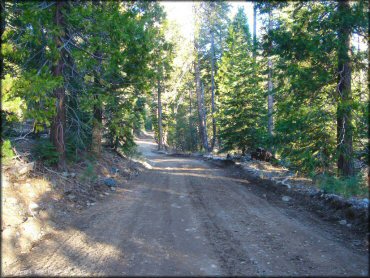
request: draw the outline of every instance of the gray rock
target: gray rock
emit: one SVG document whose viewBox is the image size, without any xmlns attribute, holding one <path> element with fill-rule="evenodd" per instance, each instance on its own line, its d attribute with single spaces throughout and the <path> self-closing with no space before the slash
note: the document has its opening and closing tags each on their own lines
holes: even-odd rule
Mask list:
<svg viewBox="0 0 370 278">
<path fill-rule="evenodd" d="M 66 197 L 71 200 L 72 200 L 76 198 L 76 196 L 72 194 L 70 194 Z"/>
<path fill-rule="evenodd" d="M 282 199 L 282 201 L 287 202 L 289 202 L 291 199 L 291 197 L 287 196 L 283 196 Z"/>
<path fill-rule="evenodd" d="M 33 170 L 34 168 L 35 163 L 33 162 L 29 163 L 27 163 L 27 164 L 19 168 L 18 173 L 21 175 L 28 173 L 28 172 Z"/>
<path fill-rule="evenodd" d="M 104 184 L 108 186 L 109 187 L 116 187 L 117 185 L 116 179 L 115 181 L 113 178 L 107 178 L 105 179 L 104 180 Z"/>
<path fill-rule="evenodd" d="M 347 223 L 347 221 L 345 220 L 341 220 L 340 219 L 339 224 L 344 225 L 348 224 Z"/>
<path fill-rule="evenodd" d="M 111 167 L 110 172 L 111 174 L 115 174 L 119 173 L 119 169 L 115 168 L 116 167 Z"/>
<path fill-rule="evenodd" d="M 31 215 L 37 214 L 39 212 L 40 208 L 38 204 L 34 203 L 30 203 L 28 209 L 29 207 L 29 213 L 30 211 Z"/>
</svg>

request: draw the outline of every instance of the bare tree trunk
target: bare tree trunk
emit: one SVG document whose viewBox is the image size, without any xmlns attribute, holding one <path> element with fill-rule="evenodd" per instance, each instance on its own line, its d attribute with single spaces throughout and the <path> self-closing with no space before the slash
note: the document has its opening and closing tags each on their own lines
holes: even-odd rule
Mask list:
<svg viewBox="0 0 370 278">
<path fill-rule="evenodd" d="M 216 130 L 216 120 L 214 115 L 215 111 L 215 63 L 215 56 L 214 41 L 214 37 L 213 28 L 211 25 L 211 101 L 212 123 L 213 135 L 211 145 L 211 149 L 212 151 L 215 145 L 217 135 Z"/>
<path fill-rule="evenodd" d="M 189 90 L 189 125 L 190 145 L 190 150 L 193 150 L 195 144 L 194 143 L 195 140 L 194 139 L 193 129 L 192 112 L 192 90 Z"/>
<path fill-rule="evenodd" d="M 0 45 L 3 45 L 3 34 L 5 30 L 6 25 L 5 16 L 5 0 L 1 0 L 0 2 L 1 8 L 0 30 Z M 1 60 L 0 71 L 0 78 L 3 79 L 4 74 L 5 76 L 4 69 L 4 64 L 3 55 L 4 54 L 0 53 Z"/>
<path fill-rule="evenodd" d="M 269 46 L 268 71 L 268 132 L 271 140 L 271 144 L 272 146 L 272 142 L 274 127 L 273 112 L 274 106 L 273 108 L 274 102 L 273 90 L 272 71 L 272 59 L 271 61 L 272 44 L 270 40 Z M 269 20 L 268 31 L 272 31 L 272 9 L 270 6 L 269 16 Z"/>
<path fill-rule="evenodd" d="M 338 1 L 338 9 L 341 19 L 341 23 L 338 32 L 339 43 L 338 56 L 338 85 L 339 101 L 337 109 L 337 150 L 339 155 L 337 163 L 339 174 L 345 176 L 351 176 L 354 174 L 353 157 L 353 133 L 351 108 L 349 104 L 352 100 L 351 83 L 351 63 L 349 55 L 350 45 L 350 38 L 351 32 L 350 25 L 346 22 L 345 17 L 350 9 L 349 1 Z"/>
<path fill-rule="evenodd" d="M 100 87 L 95 90 L 95 93 L 94 98 L 95 102 L 93 108 L 93 115 L 92 138 L 92 145 L 91 149 L 93 154 L 98 157 L 100 157 L 102 150 L 102 113 L 103 111 L 102 106 L 99 95 L 101 90 L 99 79 L 98 69 L 96 69 L 94 79 L 94 85 Z M 95 55 L 100 58 L 98 60 L 100 66 L 101 63 L 101 54 L 98 50 L 97 52 L 96 50 Z"/>
<path fill-rule="evenodd" d="M 95 103 L 93 109 L 93 116 L 92 137 L 92 144 L 91 148 L 92 152 L 95 156 L 100 157 L 102 151 L 102 147 L 101 143 L 102 139 L 102 108 L 100 103 Z M 99 101 L 97 97 L 95 97 L 96 101 Z"/>
<path fill-rule="evenodd" d="M 256 60 L 256 52 L 257 48 L 256 25 L 256 20 L 257 6 L 255 1 L 253 4 L 253 57 L 255 62 Z"/>
<path fill-rule="evenodd" d="M 66 115 L 65 102 L 65 90 L 62 84 L 62 86 L 54 90 L 54 92 L 56 99 L 56 114 L 52 121 L 50 133 L 50 138 L 53 143 L 54 144 L 59 155 L 58 168 L 62 170 L 66 168 L 65 140 Z M 62 11 L 63 7 L 67 2 L 59 1 L 56 4 L 55 16 L 54 20 L 57 27 L 63 30 L 64 20 Z M 61 56 L 64 54 L 64 50 L 62 49 L 58 60 L 56 64 L 52 69 L 53 76 L 58 77 L 62 76 L 63 67 L 64 65 L 63 60 Z M 62 44 L 62 38 L 56 35 L 55 41 L 58 48 L 60 48 Z"/>
<path fill-rule="evenodd" d="M 92 153 L 98 157 L 100 157 L 102 150 L 102 113 L 103 111 L 99 96 L 96 94 L 99 94 L 101 89 L 100 86 L 98 70 L 96 70 L 95 76 L 94 78 L 95 82 L 95 86 L 99 86 L 98 90 L 95 90 L 95 94 L 94 97 L 95 103 L 93 107 L 93 116 L 92 137 L 92 148 L 91 146 Z M 101 53 L 97 52 L 94 52 L 96 56 L 100 57 Z M 101 59 L 99 59 L 99 63 L 101 63 Z"/>
<path fill-rule="evenodd" d="M 200 133 L 203 147 L 206 152 L 209 152 L 207 133 L 206 126 L 206 118 L 204 108 L 204 93 L 202 89 L 200 77 L 199 61 L 198 52 L 198 44 L 195 40 L 196 59 L 195 57 L 195 75 L 196 89 L 197 99 L 198 111 L 199 121 Z"/>
<path fill-rule="evenodd" d="M 161 96 L 160 79 L 158 78 L 157 88 L 158 92 L 158 130 L 158 150 L 164 149 L 163 148 L 163 135 L 162 118 L 162 107 Z"/>
<path fill-rule="evenodd" d="M 95 156 L 100 157 L 102 150 L 102 105 L 100 101 L 100 96 L 101 88 L 99 79 L 100 73 L 99 75 L 102 59 L 101 54 L 98 47 L 94 54 L 97 59 L 98 65 L 95 70 L 94 79 L 94 85 L 99 87 L 94 93 L 94 98 L 95 102 L 93 108 L 93 115 L 92 138 L 92 144 L 91 148 L 92 152 Z M 100 4 L 99 2 L 94 2 L 95 6 L 98 8 Z"/>
</svg>

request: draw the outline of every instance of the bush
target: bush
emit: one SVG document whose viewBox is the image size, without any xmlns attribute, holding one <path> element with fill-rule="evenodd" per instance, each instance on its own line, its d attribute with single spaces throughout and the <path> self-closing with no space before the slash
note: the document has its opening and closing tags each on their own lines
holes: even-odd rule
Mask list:
<svg viewBox="0 0 370 278">
<path fill-rule="evenodd" d="M 14 152 L 12 148 L 10 140 L 6 140 L 2 142 L 1 147 L 1 156 L 3 164 L 7 164 L 11 161 L 14 156 Z"/>
<path fill-rule="evenodd" d="M 87 166 L 82 175 L 81 180 L 85 182 L 95 182 L 98 178 L 98 176 L 96 174 L 95 168 L 93 164 L 92 163 L 88 161 L 87 164 Z"/>
<path fill-rule="evenodd" d="M 33 155 L 37 160 L 41 160 L 46 166 L 52 166 L 57 164 L 59 159 L 59 155 L 54 145 L 47 139 L 39 139 L 34 148 L 33 149 Z"/>
<path fill-rule="evenodd" d="M 349 177 L 345 178 L 327 175 L 322 175 L 315 179 L 317 184 L 318 184 L 319 188 L 323 190 L 328 193 L 333 193 L 347 197 L 356 196 L 368 196 L 368 190 L 366 182 L 364 178 L 361 174 L 355 175 L 357 176 Z"/>
</svg>

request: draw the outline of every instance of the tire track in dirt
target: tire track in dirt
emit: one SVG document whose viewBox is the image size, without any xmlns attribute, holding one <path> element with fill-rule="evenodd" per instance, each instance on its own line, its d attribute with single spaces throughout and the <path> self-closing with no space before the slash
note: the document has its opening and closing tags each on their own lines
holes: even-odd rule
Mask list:
<svg viewBox="0 0 370 278">
<path fill-rule="evenodd" d="M 179 158 L 150 153 L 148 158 L 153 168 L 145 171 L 122 188 L 118 189 L 114 195 L 78 215 L 61 229 L 38 243 L 29 254 L 25 254 L 14 264 L 5 270 L 5 274 L 20 275 L 31 274 L 35 275 L 92 276 L 126 275 L 193 276 L 206 275 L 210 276 L 221 275 L 366 275 L 368 271 L 368 255 L 348 246 L 345 235 L 329 234 L 336 229 L 307 210 L 298 211 L 282 203 L 279 195 L 269 194 L 265 199 L 254 189 L 259 187 L 259 180 L 248 181 L 229 176 L 228 171 L 233 170 L 213 167 L 203 161 L 191 158 Z M 150 140 L 146 139 L 141 142 L 146 155 L 150 150 Z"/>
</svg>

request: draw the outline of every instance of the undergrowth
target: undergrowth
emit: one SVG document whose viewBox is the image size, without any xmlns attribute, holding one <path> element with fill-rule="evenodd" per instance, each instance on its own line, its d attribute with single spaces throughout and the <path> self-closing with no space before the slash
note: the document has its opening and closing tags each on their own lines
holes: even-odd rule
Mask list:
<svg viewBox="0 0 370 278">
<path fill-rule="evenodd" d="M 355 196 L 362 197 L 368 197 L 369 193 L 369 189 L 367 185 L 366 180 L 363 175 L 360 173 L 355 176 L 351 177 L 339 177 L 327 175 L 322 175 L 316 178 L 316 183 L 319 188 L 323 190 L 327 193 L 332 193 L 340 195 L 347 197 Z"/>
<path fill-rule="evenodd" d="M 40 160 L 47 166 L 52 166 L 57 164 L 58 162 L 59 156 L 54 145 L 47 139 L 39 139 L 36 144 L 33 150 L 34 157 L 38 160 Z"/>
<path fill-rule="evenodd" d="M 14 152 L 12 148 L 10 140 L 4 140 L 1 145 L 1 153 L 2 163 L 5 165 L 9 163 L 12 159 L 14 156 Z"/>
<path fill-rule="evenodd" d="M 98 177 L 95 170 L 94 164 L 89 161 L 87 161 L 87 166 L 84 171 L 81 177 L 81 180 L 84 182 L 95 182 L 98 178 Z"/>
</svg>

